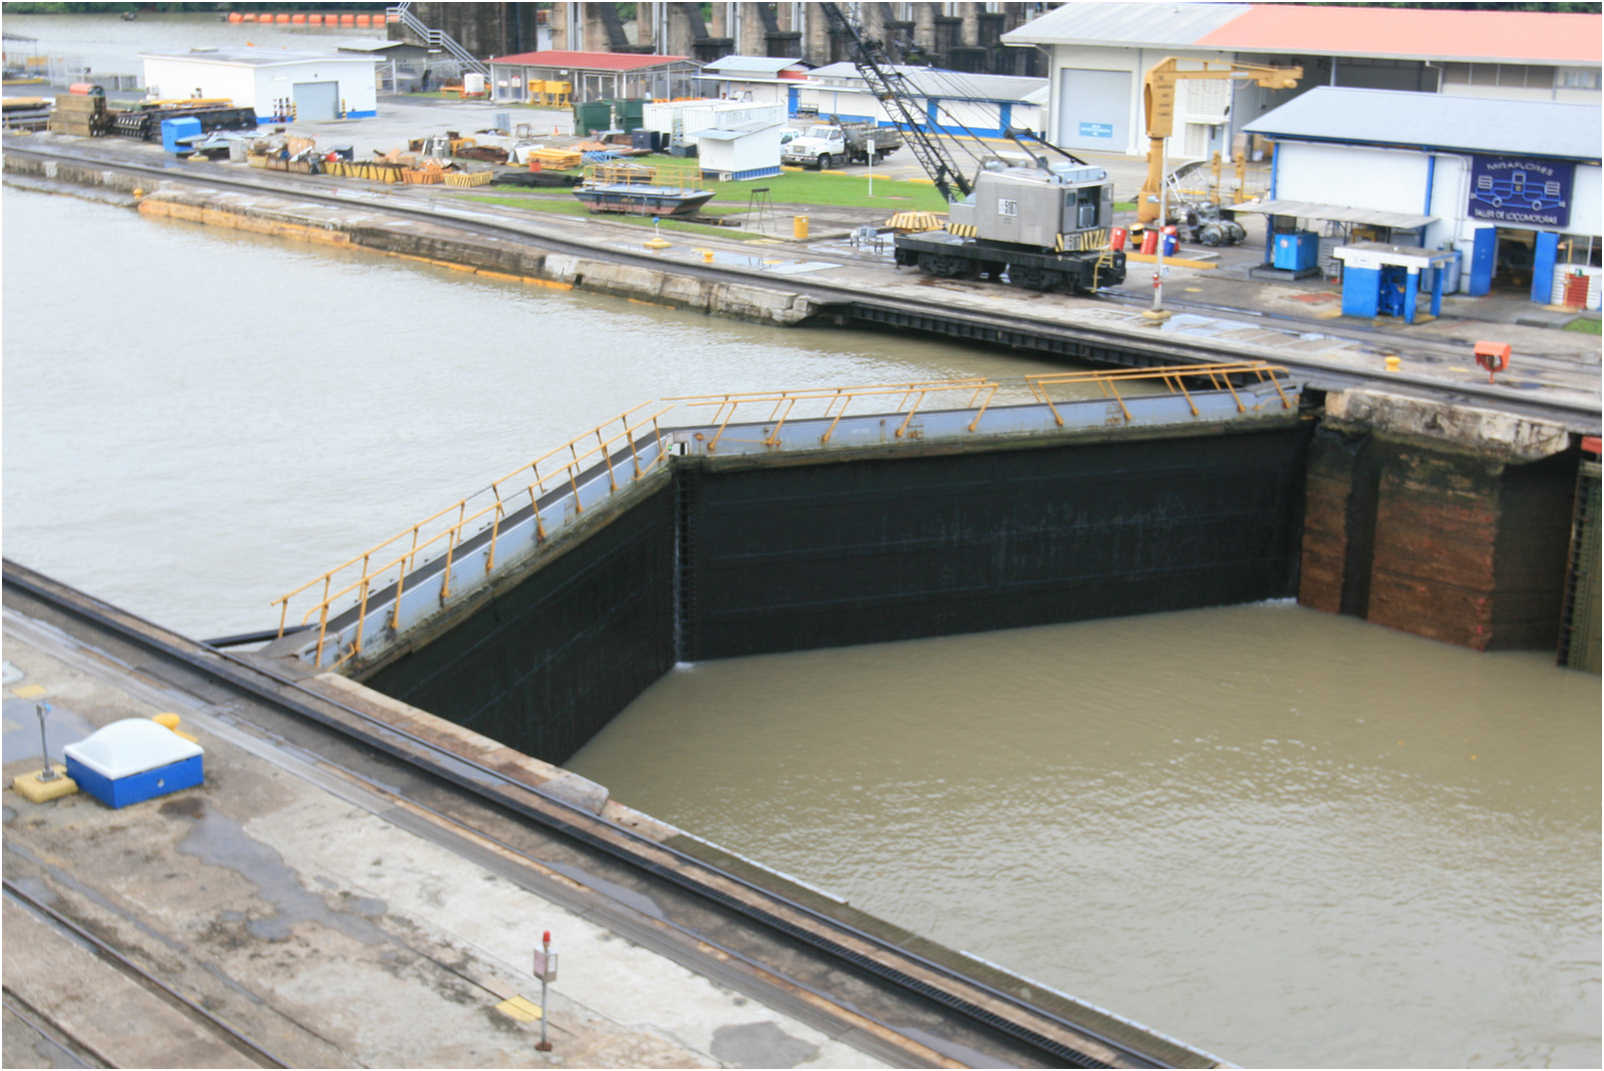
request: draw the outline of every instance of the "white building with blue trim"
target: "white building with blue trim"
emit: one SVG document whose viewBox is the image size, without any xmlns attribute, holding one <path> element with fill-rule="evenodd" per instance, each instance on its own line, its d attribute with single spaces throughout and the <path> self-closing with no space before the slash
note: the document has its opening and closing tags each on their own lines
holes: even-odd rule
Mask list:
<svg viewBox="0 0 1604 1071">
<path fill-rule="evenodd" d="M 1598 105 L 1529 100 L 1496 100 L 1377 89 L 1317 87 L 1247 124 L 1245 130 L 1274 140 L 1269 201 L 1252 207 L 1273 221 L 1267 229 L 1267 263 L 1277 231 L 1289 232 L 1288 219 L 1323 225 L 1344 241 L 1385 242 L 1429 251 L 1458 250 L 1458 291 L 1474 295 L 1495 289 L 1524 291 L 1541 304 L 1557 303 L 1568 280 L 1579 274 L 1590 277 L 1589 306 L 1596 308 L 1604 230 L 1604 177 L 1601 173 L 1601 109 Z"/>
<path fill-rule="evenodd" d="M 927 118 L 929 127 L 957 135 L 972 134 L 984 137 L 1001 137 L 1009 127 L 1040 132 L 1048 93 L 1047 79 L 977 74 L 911 66 L 894 67 L 906 79 L 921 113 Z M 793 95 L 797 106 L 814 108 L 821 115 L 836 115 L 849 120 L 872 120 L 885 127 L 895 122 L 850 61 L 817 67 Z"/>
<path fill-rule="evenodd" d="M 780 104 L 724 104 L 715 110 L 710 124 L 690 133 L 698 146 L 699 170 L 702 178 L 723 181 L 763 178 L 780 174 L 781 136 L 784 120 L 784 106 Z"/>
<path fill-rule="evenodd" d="M 147 95 L 154 98 L 227 98 L 238 107 L 252 107 L 264 123 L 293 108 L 297 121 L 371 117 L 377 114 L 376 71 L 372 56 L 359 54 L 336 54 L 251 48 L 204 48 L 182 53 L 141 53 Z"/>
</svg>

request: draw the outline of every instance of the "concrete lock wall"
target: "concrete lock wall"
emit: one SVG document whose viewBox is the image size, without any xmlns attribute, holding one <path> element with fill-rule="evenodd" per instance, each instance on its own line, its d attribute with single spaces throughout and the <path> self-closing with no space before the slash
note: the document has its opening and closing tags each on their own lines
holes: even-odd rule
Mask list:
<svg viewBox="0 0 1604 1071">
<path fill-rule="evenodd" d="M 613 507 L 596 507 L 590 531 L 505 588 L 421 636 L 366 676 L 367 685 L 549 762 L 561 763 L 676 661 L 891 640 L 1290 596 L 1295 589 L 1307 424 L 1246 433 L 1158 437 L 1118 434 L 1095 441 L 1030 448 L 904 446 L 780 457 L 681 458 L 661 486 Z"/>
<path fill-rule="evenodd" d="M 1249 601 L 1295 594 L 1304 429 L 1297 427 L 1253 434 L 1152 439 L 775 467 L 707 464 L 682 476 L 689 551 L 683 564 L 685 659 L 707 658 L 892 640 Z"/>
<path fill-rule="evenodd" d="M 1352 615 L 1424 636 L 1477 649 L 1553 648 L 1560 628 L 1570 534 L 1569 522 L 1578 461 L 1574 451 L 1531 462 L 1502 462 L 1477 453 L 1395 437 L 1321 427 L 1310 448 L 1299 599 L 1303 605 Z"/>
<path fill-rule="evenodd" d="M 615 515 L 508 589 L 488 596 L 471 614 L 384 664 L 364 681 L 368 686 L 548 762 L 562 763 L 589 740 L 608 720 L 672 667 L 675 659 L 673 609 L 675 545 L 673 488 L 666 479 L 659 488 Z"/>
</svg>

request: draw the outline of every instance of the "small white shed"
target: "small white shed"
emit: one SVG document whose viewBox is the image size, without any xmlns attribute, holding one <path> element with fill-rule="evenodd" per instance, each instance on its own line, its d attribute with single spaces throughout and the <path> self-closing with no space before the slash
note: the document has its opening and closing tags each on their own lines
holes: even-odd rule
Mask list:
<svg viewBox="0 0 1604 1071">
<path fill-rule="evenodd" d="M 781 133 L 785 114 L 784 104 L 723 107 L 714 112 L 712 125 L 695 131 L 692 135 L 697 144 L 701 177 L 723 181 L 761 178 L 780 174 Z"/>
<path fill-rule="evenodd" d="M 293 105 L 297 120 L 371 117 L 377 114 L 375 67 L 372 57 L 350 53 L 344 55 L 252 48 L 210 48 L 181 53 L 141 53 L 148 96 L 161 99 L 199 97 L 231 99 L 237 107 L 251 106 L 266 121 Z"/>
</svg>

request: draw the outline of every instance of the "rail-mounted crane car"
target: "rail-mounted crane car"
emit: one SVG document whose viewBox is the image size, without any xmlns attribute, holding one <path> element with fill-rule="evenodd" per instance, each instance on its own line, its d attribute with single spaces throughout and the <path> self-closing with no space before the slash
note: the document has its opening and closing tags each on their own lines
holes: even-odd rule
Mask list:
<svg viewBox="0 0 1604 1071">
<path fill-rule="evenodd" d="M 871 90 L 902 129 L 908 145 L 949 205 L 947 229 L 895 237 L 895 261 L 941 277 L 1006 279 L 1014 285 L 1033 290 L 1066 289 L 1085 293 L 1124 282 L 1125 254 L 1110 247 L 1114 192 L 1106 171 L 1044 142 L 1027 143 L 1009 133 L 1024 151 L 1027 163 L 1010 162 L 988 147 L 990 156 L 969 180 L 939 138 L 925 126 L 930 120 L 912 100 L 914 94 L 905 76 L 891 63 L 880 42 L 864 37 L 836 4 L 823 4 L 823 9 L 834 27 L 851 43 L 852 61 Z M 1038 154 L 1045 148 L 1060 155 L 1061 162 Z"/>
</svg>

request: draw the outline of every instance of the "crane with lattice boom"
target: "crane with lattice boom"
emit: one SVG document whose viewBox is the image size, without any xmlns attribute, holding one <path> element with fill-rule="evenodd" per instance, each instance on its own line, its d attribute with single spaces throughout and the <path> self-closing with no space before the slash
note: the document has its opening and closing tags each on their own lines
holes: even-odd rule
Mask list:
<svg viewBox="0 0 1604 1071">
<path fill-rule="evenodd" d="M 967 197 L 972 191 L 972 185 L 947 150 L 922 124 L 926 119 L 913 104 L 914 91 L 908 80 L 893 64 L 882 42 L 865 36 L 837 3 L 821 3 L 821 8 L 832 26 L 850 40 L 853 63 L 874 97 L 883 105 L 889 115 L 904 131 L 908 145 L 945 200 Z"/>
</svg>

